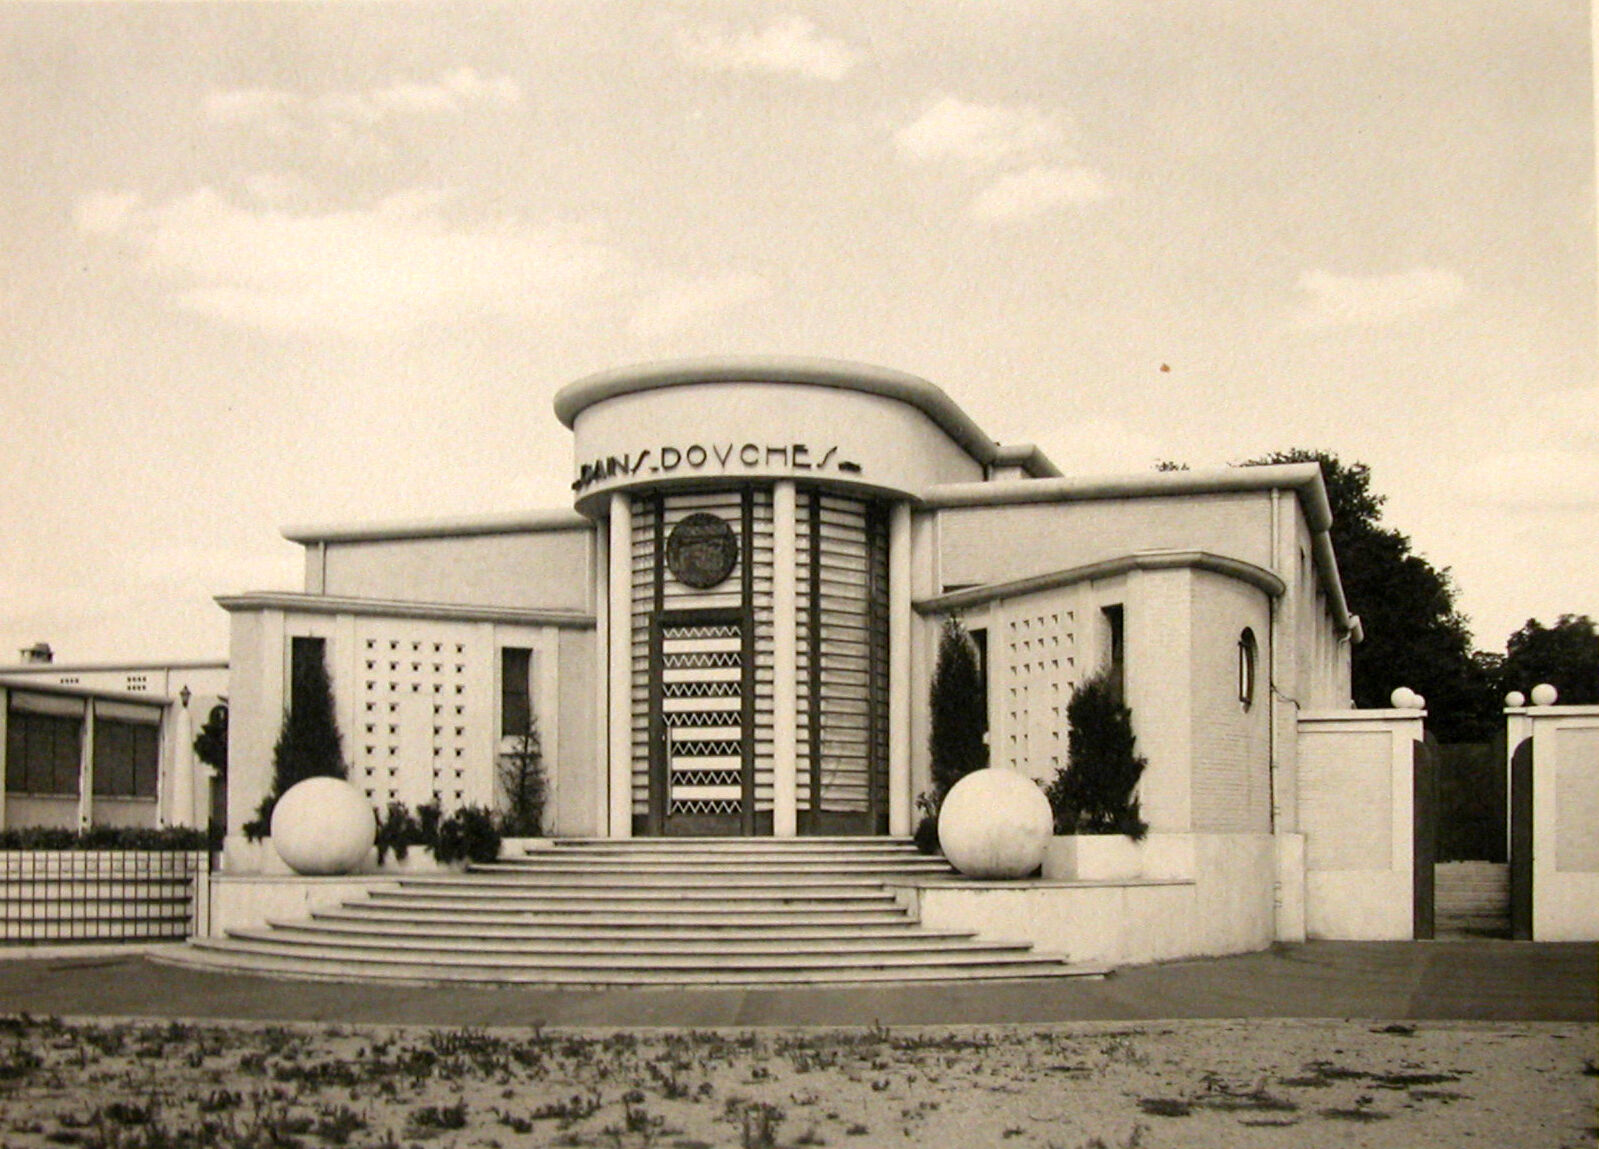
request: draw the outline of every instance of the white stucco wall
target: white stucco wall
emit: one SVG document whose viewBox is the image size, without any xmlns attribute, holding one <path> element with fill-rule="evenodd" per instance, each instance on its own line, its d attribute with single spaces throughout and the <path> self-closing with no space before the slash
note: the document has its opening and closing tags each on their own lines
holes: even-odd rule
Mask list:
<svg viewBox="0 0 1599 1149">
<path fill-rule="evenodd" d="M 945 588 L 1004 581 L 1071 568 L 1147 550 L 1202 550 L 1271 568 L 1270 494 L 1266 490 L 1162 497 L 1114 498 L 1001 506 L 947 507 L 939 512 L 940 550 L 939 580 Z"/>
<path fill-rule="evenodd" d="M 1270 946 L 1274 933 L 1273 887 L 1276 850 L 1269 834 L 1203 835 L 1169 835 L 1193 864 L 1187 875 L 1105 882 L 1046 881 L 996 882 L 955 881 L 921 886 L 914 897 L 923 925 L 933 928 L 970 929 L 994 940 L 1026 941 L 1043 950 L 1063 954 L 1075 961 L 1114 965 L 1144 963 L 1195 956 L 1250 952 Z"/>
<path fill-rule="evenodd" d="M 1520 709 L 1509 714 L 1507 742 L 1512 751 L 1525 737 L 1533 738 L 1533 864 L 1532 935 L 1536 941 L 1599 941 L 1599 706 L 1554 706 Z"/>
<path fill-rule="evenodd" d="M 1303 711 L 1299 718 L 1298 754 L 1298 826 L 1305 839 L 1305 924 L 1308 937 L 1351 940 L 1399 940 L 1413 937 L 1413 746 L 1423 735 L 1422 711 Z"/>
<path fill-rule="evenodd" d="M 404 601 L 537 609 L 589 610 L 590 570 L 593 529 L 589 528 L 335 541 L 307 547 L 308 569 L 321 563 L 321 571 L 309 569 L 307 591 L 332 595 Z M 321 586 L 313 585 L 320 573 Z"/>
<path fill-rule="evenodd" d="M 1197 572 L 1193 578 L 1190 637 L 1192 752 L 1193 768 L 1191 805 L 1193 830 L 1233 834 L 1270 831 L 1269 715 L 1271 707 L 1270 600 L 1259 588 L 1209 572 Z M 1256 667 L 1254 700 L 1246 707 L 1239 697 L 1238 681 L 1240 637 L 1247 627 L 1256 638 Z"/>
</svg>

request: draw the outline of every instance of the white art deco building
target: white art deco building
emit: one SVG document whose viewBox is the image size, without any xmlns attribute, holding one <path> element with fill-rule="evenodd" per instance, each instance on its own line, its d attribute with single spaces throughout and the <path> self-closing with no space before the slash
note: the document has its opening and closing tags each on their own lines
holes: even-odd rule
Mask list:
<svg viewBox="0 0 1599 1149">
<path fill-rule="evenodd" d="M 581 379 L 557 394 L 554 413 L 573 433 L 572 507 L 464 520 L 289 529 L 306 556 L 302 589 L 222 597 L 232 617 L 229 833 L 236 836 L 270 783 L 270 758 L 298 658 L 326 660 L 353 780 L 379 810 L 390 801 L 495 804 L 497 758 L 535 717 L 551 789 L 546 832 L 560 837 L 902 835 L 912 829 L 915 796 L 929 788 L 927 695 L 942 620 L 957 614 L 984 652 L 991 760 L 1047 781 L 1065 760 L 1065 705 L 1075 684 L 1101 668 L 1120 678 L 1148 766 L 1139 796 L 1155 833 L 1272 836 L 1296 829 L 1299 714 L 1348 708 L 1350 648 L 1360 629 L 1345 604 L 1328 535 L 1329 505 L 1315 464 L 1093 477 L 1064 475 L 1034 447 L 998 445 L 932 383 L 893 370 L 817 359 L 721 358 L 635 367 Z"/>
</svg>

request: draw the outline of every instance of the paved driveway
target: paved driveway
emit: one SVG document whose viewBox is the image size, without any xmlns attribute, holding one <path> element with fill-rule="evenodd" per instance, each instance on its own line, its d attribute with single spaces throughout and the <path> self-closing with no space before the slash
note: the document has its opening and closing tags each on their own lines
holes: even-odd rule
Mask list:
<svg viewBox="0 0 1599 1149">
<path fill-rule="evenodd" d="M 1249 1017 L 1592 1022 L 1599 1018 L 1599 945 L 1492 942 L 1416 943 L 1313 942 L 1247 955 L 1127 968 L 1104 980 L 1084 980 L 786 989 L 556 991 L 504 988 L 419 987 L 284 980 L 203 972 L 159 965 L 136 953 L 100 952 L 0 960 L 0 1014 L 323 1021 L 374 1024 L 734 1027 L 826 1025 L 995 1024 L 1066 1021 Z"/>
</svg>

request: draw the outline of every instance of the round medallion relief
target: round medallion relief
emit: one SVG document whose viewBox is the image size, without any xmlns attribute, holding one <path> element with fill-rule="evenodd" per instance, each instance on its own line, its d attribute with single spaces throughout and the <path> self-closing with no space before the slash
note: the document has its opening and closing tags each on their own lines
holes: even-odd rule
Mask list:
<svg viewBox="0 0 1599 1149">
<path fill-rule="evenodd" d="M 730 575 L 737 563 L 739 555 L 739 542 L 733 530 L 723 519 L 708 513 L 694 513 L 681 520 L 672 530 L 666 541 L 666 563 L 673 575 L 686 585 L 698 589 L 707 589 L 721 583 Z"/>
</svg>

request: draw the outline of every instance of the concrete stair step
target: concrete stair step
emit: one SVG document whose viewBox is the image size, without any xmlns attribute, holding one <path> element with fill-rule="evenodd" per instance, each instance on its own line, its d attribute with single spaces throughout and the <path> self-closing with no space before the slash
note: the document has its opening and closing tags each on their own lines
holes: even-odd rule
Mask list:
<svg viewBox="0 0 1599 1149">
<path fill-rule="evenodd" d="M 459 874 L 414 875 L 303 919 L 232 931 L 227 938 L 197 939 L 169 960 L 202 968 L 243 970 L 287 977 L 384 980 L 409 984 L 511 984 L 559 987 L 800 985 L 1103 975 L 1103 966 L 1076 966 L 1024 944 L 983 938 L 969 930 L 924 930 L 897 898 L 890 884 L 953 873 L 944 859 L 923 857 L 906 839 L 785 839 L 560 840 Z"/>
<path fill-rule="evenodd" d="M 886 922 L 862 922 L 851 916 L 845 924 L 764 924 L 741 921 L 736 925 L 707 925 L 697 920 L 673 926 L 644 921 L 606 926 L 587 922 L 565 923 L 525 916 L 503 925 L 476 920 L 465 922 L 447 919 L 419 920 L 364 917 L 335 909 L 314 911 L 309 919 L 273 920 L 274 927 L 299 928 L 309 925 L 338 931 L 378 936 L 493 937 L 563 940 L 575 943 L 592 942 L 603 945 L 634 941 L 677 941 L 707 944 L 740 944 L 745 941 L 811 943 L 863 941 L 893 941 L 907 937 L 968 938 L 976 936 L 974 931 L 925 929 L 906 916 Z"/>
<path fill-rule="evenodd" d="M 954 874 L 953 867 L 938 859 L 840 861 L 773 859 L 718 859 L 695 862 L 664 858 L 638 859 L 603 859 L 571 858 L 564 856 L 547 860 L 510 860 L 470 866 L 468 875 L 529 880 L 566 876 L 594 879 L 612 876 L 639 878 L 655 876 L 705 879 L 706 883 L 744 876 L 791 876 L 799 878 L 817 876 L 865 878 L 911 874 Z"/>
<path fill-rule="evenodd" d="M 836 968 L 696 971 L 639 969 L 622 970 L 454 965 L 382 962 L 362 963 L 360 978 L 416 985 L 452 984 L 519 985 L 574 989 L 638 988 L 752 988 L 896 982 L 956 982 L 1106 976 L 1110 967 L 1046 959 L 1023 962 L 1000 962 L 963 967 Z M 311 958 L 255 953 L 229 948 L 215 942 L 196 942 L 182 950 L 160 955 L 163 961 L 197 968 L 271 974 L 283 977 L 346 981 L 353 975 L 348 960 Z"/>
<path fill-rule="evenodd" d="M 351 903 L 341 908 L 341 914 L 375 921 L 408 922 L 452 921 L 480 925 L 519 925 L 528 923 L 609 926 L 614 927 L 672 925 L 743 928 L 772 926 L 842 926 L 907 923 L 911 920 L 904 909 L 897 906 L 855 910 L 787 908 L 750 909 L 739 912 L 714 911 L 653 906 L 642 910 L 574 904 L 559 910 L 522 911 L 516 912 L 483 907 L 469 912 L 454 906 L 424 908 Z"/>
<path fill-rule="evenodd" d="M 547 845 L 533 849 L 573 849 L 658 850 L 671 851 L 684 848 L 699 848 L 733 850 L 781 850 L 800 851 L 811 849 L 831 848 L 851 850 L 896 849 L 915 850 L 914 840 L 908 837 L 852 835 L 786 837 L 745 837 L 728 835 L 614 838 L 596 837 L 565 837 L 546 840 Z"/>
<path fill-rule="evenodd" d="M 367 896 L 371 905 L 397 905 L 468 912 L 476 908 L 511 910 L 561 909 L 576 906 L 608 907 L 619 909 L 703 909 L 715 912 L 780 908 L 835 909 L 884 907 L 896 904 L 893 894 L 881 890 L 791 893 L 778 889 L 765 893 L 744 892 L 721 897 L 669 889 L 618 888 L 586 890 L 547 890 L 520 892 L 493 890 L 453 890 L 436 894 L 418 892 L 371 890 Z"/>
<path fill-rule="evenodd" d="M 407 891 L 489 891 L 646 889 L 737 891 L 788 890 L 798 892 L 825 891 L 843 893 L 866 889 L 881 889 L 885 880 L 906 876 L 899 872 L 832 872 L 789 874 L 772 874 L 752 869 L 714 873 L 696 872 L 617 871 L 600 873 L 523 871 L 414 876 L 397 879 L 400 888 Z"/>
<path fill-rule="evenodd" d="M 891 860 L 927 859 L 911 844 L 867 839 L 829 841 L 816 839 L 790 840 L 714 839 L 637 839 L 625 842 L 561 840 L 550 846 L 530 849 L 519 855 L 507 854 L 501 860 L 566 856 L 589 858 L 638 858 L 661 857 L 674 859 L 767 858 L 842 860 L 876 858 Z"/>
<path fill-rule="evenodd" d="M 382 933 L 359 933 L 302 923 L 272 923 L 269 928 L 230 931 L 228 937 L 255 942 L 322 945 L 377 950 L 583 957 L 583 961 L 648 960 L 658 956 L 717 965 L 744 958 L 764 958 L 784 962 L 805 958 L 812 961 L 892 954 L 947 956 L 985 953 L 1028 954 L 1031 948 L 1024 943 L 977 940 L 971 936 L 932 935 L 908 931 L 895 938 L 845 938 L 631 939 L 558 938 Z"/>
<path fill-rule="evenodd" d="M 384 949 L 326 942 L 298 943 L 277 939 L 263 930 L 257 937 L 246 932 L 198 944 L 201 949 L 314 961 L 483 968 L 510 970 L 631 970 L 693 972 L 707 976 L 775 970 L 910 969 L 984 967 L 994 965 L 1060 965 L 1062 959 L 1029 951 L 1025 946 L 997 946 L 941 952 L 912 953 L 887 951 L 850 954 L 725 954 L 708 962 L 700 955 L 591 953 L 583 954 L 498 952 L 494 950 Z"/>
<path fill-rule="evenodd" d="M 563 904 L 572 901 L 647 901 L 651 903 L 702 903 L 715 905 L 813 902 L 819 904 L 860 904 L 894 900 L 894 893 L 878 881 L 865 885 L 727 885 L 723 887 L 664 885 L 524 885 L 499 882 L 407 882 L 392 889 L 373 889 L 365 896 L 374 901 L 420 904 L 444 901 L 461 907 L 501 900 L 508 904 L 540 903 Z"/>
</svg>

